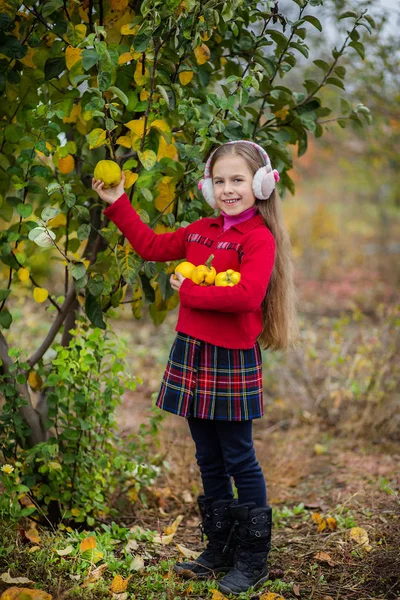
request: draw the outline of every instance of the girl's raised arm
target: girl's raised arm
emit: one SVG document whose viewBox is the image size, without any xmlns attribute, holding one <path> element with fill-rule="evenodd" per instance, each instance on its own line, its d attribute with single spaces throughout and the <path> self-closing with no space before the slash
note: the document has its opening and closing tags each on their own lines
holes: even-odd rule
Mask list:
<svg viewBox="0 0 400 600">
<path fill-rule="evenodd" d="M 129 198 L 125 191 L 119 198 L 103 211 L 103 214 L 116 224 L 118 228 L 128 240 L 136 252 L 145 260 L 156 261 L 161 262 L 185 258 L 186 254 L 186 232 L 184 227 L 179 228 L 176 232 L 157 234 L 141 220 L 138 214 L 131 205 Z"/>
</svg>

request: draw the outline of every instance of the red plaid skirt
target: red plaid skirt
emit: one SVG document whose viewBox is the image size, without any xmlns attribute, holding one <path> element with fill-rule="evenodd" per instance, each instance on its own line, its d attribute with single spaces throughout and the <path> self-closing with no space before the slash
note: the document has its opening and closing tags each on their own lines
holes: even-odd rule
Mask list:
<svg viewBox="0 0 400 600">
<path fill-rule="evenodd" d="M 184 417 L 194 417 L 208 419 L 240 421 L 263 417 L 262 372 L 262 355 L 257 341 L 252 349 L 230 349 L 217 346 L 182 333 L 178 333 L 171 349 L 156 403 L 159 408 Z"/>
</svg>

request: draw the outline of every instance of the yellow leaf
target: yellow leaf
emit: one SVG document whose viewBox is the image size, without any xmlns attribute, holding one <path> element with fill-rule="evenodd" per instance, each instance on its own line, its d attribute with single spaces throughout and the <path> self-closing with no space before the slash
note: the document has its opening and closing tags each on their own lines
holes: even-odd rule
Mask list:
<svg viewBox="0 0 400 600">
<path fill-rule="evenodd" d="M 158 211 L 162 212 L 164 211 L 167 213 L 173 211 L 173 200 L 175 196 L 175 192 L 176 184 L 172 181 L 172 177 L 168 176 L 164 176 L 161 180 L 157 187 L 157 196 L 155 197 L 154 204 Z"/>
<path fill-rule="evenodd" d="M 194 53 L 198 64 L 201 65 L 207 62 L 210 58 L 210 51 L 207 45 L 206 44 L 202 44 L 194 49 Z"/>
<path fill-rule="evenodd" d="M 40 375 L 38 374 L 33 370 L 29 371 L 28 380 L 29 385 L 33 391 L 37 391 L 40 390 L 43 385 L 43 381 Z"/>
<path fill-rule="evenodd" d="M 72 172 L 74 170 L 75 166 L 75 161 L 73 156 L 69 154 L 64 158 L 60 158 L 58 161 L 58 167 L 59 171 L 63 174 L 68 174 Z"/>
<path fill-rule="evenodd" d="M 274 113 L 277 118 L 284 121 L 289 113 L 289 108 L 287 107 L 283 107 L 283 108 L 279 110 Z"/>
<path fill-rule="evenodd" d="M 89 144 L 89 148 L 92 149 L 98 147 L 102 145 L 106 142 L 107 135 L 107 131 L 100 128 L 95 128 L 89 133 L 87 137 Z"/>
<path fill-rule="evenodd" d="M 148 91 L 144 88 L 143 87 L 140 93 L 140 100 L 143 101 L 147 101 L 150 95 Z"/>
<path fill-rule="evenodd" d="M 183 518 L 183 515 L 179 515 L 171 525 L 166 527 L 164 530 L 164 535 L 166 535 L 175 534 L 177 529 Z"/>
<path fill-rule="evenodd" d="M 314 453 L 317 455 L 321 455 L 326 453 L 327 451 L 327 450 L 326 446 L 317 443 L 317 444 L 314 445 Z"/>
<path fill-rule="evenodd" d="M 126 127 L 131 131 L 133 135 L 140 137 L 140 138 L 143 137 L 144 131 L 144 126 L 145 124 L 143 119 L 138 119 L 136 120 L 132 120 L 125 124 Z"/>
<path fill-rule="evenodd" d="M 28 269 L 24 268 L 20 268 L 18 271 L 18 276 L 21 282 L 24 282 L 29 280 L 30 274 Z"/>
<path fill-rule="evenodd" d="M 202 552 L 197 552 L 187 548 L 184 546 L 180 544 L 176 544 L 177 547 L 182 554 L 187 558 L 192 560 L 196 560 Z"/>
<path fill-rule="evenodd" d="M 171 132 L 170 127 L 166 121 L 162 120 L 155 120 L 150 124 L 150 128 L 155 128 L 163 132 L 169 133 Z"/>
<path fill-rule="evenodd" d="M 53 596 L 39 589 L 24 588 L 16 587 L 12 587 L 7 590 L 0 596 L 0 600 L 52 600 Z"/>
<path fill-rule="evenodd" d="M 317 530 L 318 532 L 322 532 L 326 529 L 327 525 L 327 523 L 325 519 L 322 519 L 318 525 Z"/>
<path fill-rule="evenodd" d="M 369 539 L 367 531 L 365 529 L 358 527 L 354 527 L 350 529 L 350 538 L 365 549 L 365 551 L 369 552 L 372 548 L 369 544 Z"/>
<path fill-rule="evenodd" d="M 216 589 L 212 588 L 211 591 L 212 593 L 211 600 L 228 600 L 221 592 Z"/>
<path fill-rule="evenodd" d="M 25 65 L 32 68 L 36 68 L 36 66 L 33 61 L 33 56 L 34 56 L 36 52 L 34 48 L 28 48 L 28 51 L 24 58 L 20 59 L 19 58 L 20 62 Z"/>
<path fill-rule="evenodd" d="M 48 297 L 48 290 L 44 288 L 37 287 L 33 289 L 33 294 L 34 300 L 38 303 L 42 303 L 46 301 Z"/>
<path fill-rule="evenodd" d="M 136 65 L 136 69 L 134 75 L 134 79 L 137 84 L 137 85 L 142 86 L 146 84 L 149 80 L 149 71 L 146 66 L 143 74 L 142 69 L 142 62 L 138 61 Z"/>
<path fill-rule="evenodd" d="M 118 59 L 118 64 L 121 65 L 125 64 L 133 60 L 132 54 L 129 52 L 125 52 L 120 55 Z"/>
<path fill-rule="evenodd" d="M 126 24 L 120 27 L 120 34 L 123 35 L 136 35 L 140 26 L 141 25 Z"/>
<path fill-rule="evenodd" d="M 41 548 L 40 546 L 35 546 L 31 547 L 28 551 L 29 553 L 33 553 L 38 551 L 42 549 Z"/>
<path fill-rule="evenodd" d="M 124 170 L 125 178 L 124 189 L 128 189 L 135 183 L 138 178 L 138 173 L 133 173 L 132 171 L 128 170 Z"/>
<path fill-rule="evenodd" d="M 179 73 L 179 80 L 182 86 L 188 85 L 191 81 L 193 79 L 194 73 L 193 71 L 183 71 Z"/>
<path fill-rule="evenodd" d="M 138 157 L 143 166 L 146 170 L 151 170 L 155 164 L 157 160 L 157 157 L 155 153 L 151 150 L 146 150 L 143 152 L 138 151 Z"/>
<path fill-rule="evenodd" d="M 323 520 L 323 518 L 321 514 L 317 513 L 313 513 L 311 517 L 312 521 L 318 524 Z"/>
<path fill-rule="evenodd" d="M 81 113 L 81 107 L 80 103 L 73 105 L 69 116 L 64 116 L 63 118 L 63 122 L 66 123 L 76 123 L 77 119 L 80 117 Z"/>
<path fill-rule="evenodd" d="M 112 10 L 121 11 L 127 10 L 126 9 L 129 3 L 129 0 L 109 0 Z"/>
<path fill-rule="evenodd" d="M 315 554 L 314 558 L 322 562 L 326 562 L 331 566 L 335 566 L 335 563 L 332 558 L 328 553 L 323 552 L 319 552 Z"/>
<path fill-rule="evenodd" d="M 52 229 L 57 227 L 66 225 L 67 219 L 66 220 L 66 215 L 63 213 L 59 213 L 57 216 L 52 219 L 48 221 L 47 226 Z"/>
<path fill-rule="evenodd" d="M 121 575 L 116 575 L 110 587 L 110 592 L 118 594 L 126 591 L 129 582 L 132 577 L 132 575 L 128 576 L 125 580 Z"/>
<path fill-rule="evenodd" d="M 77 44 L 83 41 L 86 35 L 87 27 L 83 24 L 79 24 L 74 26 L 75 34 L 75 40 Z M 70 43 L 74 43 L 72 42 L 67 38 Z"/>
<path fill-rule="evenodd" d="M 336 519 L 332 517 L 329 517 L 326 519 L 327 523 L 327 524 L 330 530 L 333 531 L 337 528 L 337 523 Z"/>
<path fill-rule="evenodd" d="M 97 546 L 97 542 L 95 537 L 93 536 L 89 536 L 85 538 L 80 542 L 80 550 L 84 552 L 84 551 L 98 547 Z"/>
<path fill-rule="evenodd" d="M 71 514 L 74 516 L 80 516 L 81 512 L 82 511 L 78 508 L 72 508 L 71 510 Z"/>
<path fill-rule="evenodd" d="M 173 160 L 178 160 L 178 153 L 174 143 L 168 144 L 162 135 L 160 138 L 158 150 L 157 155 L 157 161 L 159 161 L 165 157 L 171 158 Z"/>
<path fill-rule="evenodd" d="M 284 598 L 279 594 L 271 592 L 267 592 L 261 596 L 259 600 L 284 600 Z"/>
<path fill-rule="evenodd" d="M 122 146 L 127 148 L 131 148 L 132 146 L 132 144 L 131 137 L 127 136 L 120 136 L 116 141 L 116 143 Z"/>
<path fill-rule="evenodd" d="M 75 48 L 71 46 L 68 46 L 65 53 L 66 62 L 67 70 L 71 70 L 74 65 L 81 60 L 82 51 L 83 50 L 79 48 Z"/>
<path fill-rule="evenodd" d="M 202 32 L 200 33 L 200 37 L 202 41 L 208 41 L 210 38 L 210 34 L 206 31 L 207 32 Z"/>
</svg>

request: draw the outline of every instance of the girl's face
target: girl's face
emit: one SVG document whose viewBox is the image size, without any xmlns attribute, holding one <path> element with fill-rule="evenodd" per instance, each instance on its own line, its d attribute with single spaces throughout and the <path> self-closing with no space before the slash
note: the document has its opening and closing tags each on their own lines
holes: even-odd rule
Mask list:
<svg viewBox="0 0 400 600">
<path fill-rule="evenodd" d="M 218 208 L 233 216 L 241 213 L 254 205 L 256 199 L 252 189 L 253 174 L 247 162 L 243 157 L 235 155 L 221 157 L 214 165 L 212 176 L 214 195 Z"/>
</svg>

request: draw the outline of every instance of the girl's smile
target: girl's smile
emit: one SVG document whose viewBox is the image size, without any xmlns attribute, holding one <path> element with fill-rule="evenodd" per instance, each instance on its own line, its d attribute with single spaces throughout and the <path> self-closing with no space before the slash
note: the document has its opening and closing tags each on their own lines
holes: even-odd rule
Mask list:
<svg viewBox="0 0 400 600">
<path fill-rule="evenodd" d="M 253 174 L 244 158 L 240 156 L 232 155 L 220 158 L 215 164 L 213 170 L 213 183 L 214 195 L 218 208 L 233 215 L 240 214 L 249 208 L 254 205 L 256 199 L 252 189 Z"/>
</svg>

